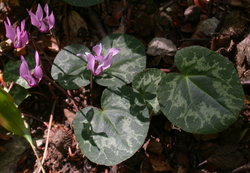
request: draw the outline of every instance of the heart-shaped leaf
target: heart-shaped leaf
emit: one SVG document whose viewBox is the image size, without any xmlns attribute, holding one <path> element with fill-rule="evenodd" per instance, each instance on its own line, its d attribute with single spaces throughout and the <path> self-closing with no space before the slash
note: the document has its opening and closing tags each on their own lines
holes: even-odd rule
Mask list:
<svg viewBox="0 0 250 173">
<path fill-rule="evenodd" d="M 111 48 L 118 48 L 121 50 L 120 51 L 117 55 L 113 57 L 113 62 L 112 66 L 108 69 L 104 71 L 104 74 L 100 76 L 95 79 L 98 84 L 111 87 L 114 86 L 121 86 L 132 82 L 133 79 L 136 74 L 144 70 L 146 66 L 146 62 L 145 49 L 143 45 L 140 41 L 133 37 L 125 34 L 114 34 L 106 37 L 101 41 L 103 45 L 103 53 L 106 54 L 108 49 Z"/>
<path fill-rule="evenodd" d="M 222 56 L 206 48 L 198 46 L 191 46 L 193 47 L 184 48 L 177 52 L 175 58 L 176 67 L 180 70 L 180 73 L 167 74 L 161 82 L 158 91 L 158 97 L 160 105 L 162 111 L 171 122 L 186 131 L 194 133 L 214 133 L 222 131 L 236 121 L 239 113 L 243 105 L 244 95 L 238 76 L 231 62 Z"/>
<path fill-rule="evenodd" d="M 83 86 L 89 85 L 90 73 L 86 68 L 86 63 L 83 58 L 76 56 L 76 54 L 80 53 L 89 52 L 89 49 L 82 45 L 76 44 L 71 45 L 67 46 L 60 51 L 55 58 L 52 66 L 51 73 L 52 78 L 60 84 L 63 88 L 68 89 L 77 89 Z"/>
<path fill-rule="evenodd" d="M 87 7 L 98 4 L 99 3 L 103 2 L 103 0 L 62 0 L 74 6 L 85 7 Z"/>
<path fill-rule="evenodd" d="M 140 92 L 143 96 L 149 107 L 150 113 L 151 111 L 154 116 L 154 114 L 158 114 L 160 112 L 160 108 L 157 96 L 157 90 L 160 82 L 165 75 L 165 73 L 158 69 L 147 69 L 142 72 L 136 75 L 132 83 L 133 88 L 134 88 Z"/>
<path fill-rule="evenodd" d="M 10 61 L 5 65 L 4 70 L 4 79 L 5 81 L 14 82 L 17 84 L 18 84 L 26 89 L 29 89 L 30 87 L 26 81 L 21 77 L 19 73 L 19 69 L 21 64 L 21 60 L 17 60 L 19 61 Z M 35 66 L 34 53 L 30 53 L 32 54 L 28 54 L 25 58 L 27 62 L 30 69 L 34 68 Z"/>
<path fill-rule="evenodd" d="M 117 164 L 131 157 L 143 144 L 147 134 L 149 126 L 149 114 L 143 98 L 137 91 L 127 86 L 125 86 L 114 89 L 109 88 L 104 90 L 101 101 L 102 106 L 102 110 L 94 107 L 87 107 L 77 112 L 76 117 L 73 124 L 75 133 L 80 146 L 81 151 L 92 161 L 98 164 L 106 165 L 108 166 Z"/>
</svg>

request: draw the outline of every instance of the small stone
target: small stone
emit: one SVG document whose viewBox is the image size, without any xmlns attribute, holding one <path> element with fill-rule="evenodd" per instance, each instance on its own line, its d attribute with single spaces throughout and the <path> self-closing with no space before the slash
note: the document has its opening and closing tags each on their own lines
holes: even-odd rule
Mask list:
<svg viewBox="0 0 250 173">
<path fill-rule="evenodd" d="M 171 40 L 165 38 L 159 37 L 157 37 L 152 40 L 151 41 L 148 46 L 147 54 L 149 55 L 156 56 L 158 55 L 163 56 L 165 55 L 170 56 L 174 56 L 177 50 L 176 46 L 175 45 Z"/>
<path fill-rule="evenodd" d="M 217 27 L 220 21 L 217 18 L 213 17 L 205 20 L 199 25 L 198 30 L 198 31 L 195 32 L 200 32 L 206 35 L 207 36 L 212 36 L 214 34 L 215 30 Z"/>
</svg>

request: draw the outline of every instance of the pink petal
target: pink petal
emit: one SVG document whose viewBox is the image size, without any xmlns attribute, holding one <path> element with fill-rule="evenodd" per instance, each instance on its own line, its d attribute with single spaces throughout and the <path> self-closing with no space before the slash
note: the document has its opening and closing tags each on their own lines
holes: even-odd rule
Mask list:
<svg viewBox="0 0 250 173">
<path fill-rule="evenodd" d="M 38 4 L 36 14 L 38 20 L 41 21 L 43 18 L 43 12 L 42 8 L 40 4 Z"/>
<path fill-rule="evenodd" d="M 6 21 L 4 22 L 6 33 L 6 37 L 8 38 L 13 42 L 14 42 L 15 36 L 15 31 L 14 26 L 13 28 L 10 22 L 8 16 L 7 19 L 7 24 Z"/>
<path fill-rule="evenodd" d="M 48 19 L 49 30 L 51 30 L 54 26 L 55 22 L 55 18 L 53 13 L 52 11 Z"/>
<path fill-rule="evenodd" d="M 93 55 L 91 54 L 87 55 L 86 57 L 88 65 L 87 63 L 87 69 L 88 69 L 93 72 L 91 73 L 94 73 L 95 69 L 94 70 L 95 67 L 95 59 Z"/>
<path fill-rule="evenodd" d="M 39 66 L 40 62 L 39 61 L 40 59 L 38 51 L 36 51 L 35 54 L 35 65 L 36 67 Z"/>
<path fill-rule="evenodd" d="M 93 47 L 92 49 L 96 54 L 97 56 L 101 56 L 102 49 L 102 45 L 100 42 L 100 44 Z"/>
<path fill-rule="evenodd" d="M 95 70 L 93 74 L 95 75 L 93 76 L 98 76 L 102 74 L 103 74 L 103 68 L 100 66 L 98 66 Z"/>
<path fill-rule="evenodd" d="M 41 21 L 40 26 L 38 29 L 40 32 L 48 32 L 48 27 L 43 21 L 42 23 Z"/>
<path fill-rule="evenodd" d="M 33 75 L 35 78 L 36 80 L 37 78 L 37 82 L 38 84 L 41 80 L 43 76 L 43 71 L 41 67 L 39 66 L 37 66 L 34 68 Z"/>
<path fill-rule="evenodd" d="M 117 55 L 120 51 L 120 49 L 118 48 L 111 48 L 108 50 L 107 57 L 109 54 L 113 54 L 111 55 L 113 56 Z"/>
<path fill-rule="evenodd" d="M 27 31 L 23 31 L 21 35 L 21 39 L 20 37 L 22 46 L 23 48 L 28 42 L 28 35 Z"/>
<path fill-rule="evenodd" d="M 47 17 L 49 14 L 49 10 L 47 2 L 44 7 L 44 11 L 45 11 Z"/>
<path fill-rule="evenodd" d="M 37 16 L 33 13 L 29 11 L 28 10 L 29 13 L 32 25 L 36 26 L 38 29 L 40 26 L 40 22 Z"/>
<path fill-rule="evenodd" d="M 104 70 L 108 69 L 112 64 L 113 56 L 111 53 L 109 54 L 108 55 L 103 63 L 103 70 Z"/>
<path fill-rule="evenodd" d="M 27 62 L 23 56 L 21 54 L 21 60 L 22 62 L 20 66 L 19 71 L 20 76 L 24 78 L 25 80 L 28 79 L 26 80 L 30 79 L 31 76 L 32 78 L 31 72 L 30 74 L 29 68 Z"/>
<path fill-rule="evenodd" d="M 26 19 L 22 20 L 21 25 L 21 30 L 22 32 L 25 28 L 25 20 Z"/>
</svg>

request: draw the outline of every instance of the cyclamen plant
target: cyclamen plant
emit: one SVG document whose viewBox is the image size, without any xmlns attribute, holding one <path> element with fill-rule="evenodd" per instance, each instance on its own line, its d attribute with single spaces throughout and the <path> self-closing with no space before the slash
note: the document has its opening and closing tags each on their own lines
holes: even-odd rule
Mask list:
<svg viewBox="0 0 250 173">
<path fill-rule="evenodd" d="M 32 25 L 36 26 L 39 31 L 42 32 L 46 32 L 50 31 L 53 27 L 55 23 L 55 18 L 52 10 L 51 14 L 49 14 L 49 9 L 48 4 L 45 4 L 44 9 L 44 11 L 46 15 L 47 16 L 43 17 L 43 12 L 42 8 L 40 4 L 38 4 L 36 13 L 35 14 L 30 11 L 27 12 L 29 13 Z"/>
<path fill-rule="evenodd" d="M 92 82 L 89 71 L 95 76 L 93 79 L 97 84 L 107 87 L 102 94 L 100 102 L 100 108 L 94 107 L 90 105 L 76 112 L 76 116 L 73 125 L 75 134 L 81 150 L 90 160 L 98 164 L 108 165 L 108 166 L 117 164 L 131 157 L 144 143 L 149 127 L 150 116 L 163 114 L 175 125 L 188 132 L 201 134 L 216 133 L 222 131 L 236 121 L 243 102 L 244 96 L 236 71 L 230 62 L 220 55 L 206 48 L 198 46 L 193 46 L 179 50 L 175 56 L 175 62 L 179 72 L 171 73 L 167 74 L 158 69 L 145 69 L 146 65 L 145 49 L 140 41 L 132 37 L 125 34 L 114 34 L 104 38 L 101 42 L 92 48 L 93 54 L 87 48 L 82 45 L 69 45 L 59 52 L 55 58 L 51 71 L 51 75 L 60 85 L 66 89 L 77 89 Z M 102 53 L 107 51 L 107 55 Z"/>
<path fill-rule="evenodd" d="M 12 26 L 10 21 L 8 17 L 7 18 L 7 23 L 6 21 L 4 22 L 5 26 L 6 33 L 6 37 L 10 39 L 12 42 L 14 46 L 14 48 L 21 48 L 25 46 L 28 42 L 28 34 L 26 30 L 25 29 L 25 21 L 24 19 L 21 23 L 21 26 L 17 26 L 16 28 L 13 26 Z"/>
<path fill-rule="evenodd" d="M 142 43 L 134 37 L 124 34 L 112 34 L 102 39 L 97 45 L 92 48 L 93 54 L 86 46 L 75 44 L 66 46 L 55 57 L 51 71 L 51 75 L 55 81 L 68 90 L 81 88 L 93 83 L 92 79 L 99 85 L 106 87 L 103 92 L 100 101 L 100 107 L 88 106 L 76 112 L 76 116 L 73 123 L 74 132 L 80 148 L 84 155 L 95 163 L 109 166 L 117 164 L 131 157 L 143 144 L 146 138 L 149 127 L 150 120 L 150 116 L 162 114 L 166 116 L 173 124 L 190 133 L 206 134 L 217 133 L 227 128 L 236 121 L 244 100 L 244 94 L 237 74 L 232 64 L 226 59 L 220 55 L 206 48 L 198 46 L 193 46 L 181 49 L 175 55 L 175 64 L 179 71 L 167 74 L 158 69 L 146 69 L 146 58 L 145 49 Z M 46 15 L 43 19 L 43 12 L 41 6 L 39 5 L 35 14 L 29 12 L 32 24 L 38 28 L 40 32 L 47 32 L 54 26 L 54 17 L 52 12 L 49 16 L 49 7 L 45 5 L 44 10 Z M 42 77 L 42 71 L 40 66 L 38 53 L 36 53 L 35 58 L 36 63 L 34 71 L 30 72 L 25 59 L 21 57 L 22 63 L 19 70 L 22 77 L 28 82 L 31 87 L 37 86 Z M 11 25 L 10 22 L 5 24 Z"/>
<path fill-rule="evenodd" d="M 45 4 L 44 9 L 44 11 L 42 9 L 40 4 L 38 4 L 36 13 L 35 14 L 28 10 L 27 10 L 29 14 L 31 20 L 31 24 L 35 26 L 41 32 L 47 32 L 51 30 L 54 26 L 55 22 L 55 18 L 53 12 L 53 10 L 49 15 L 49 9 L 48 4 Z M 41 67 L 39 64 L 40 58 L 38 52 L 37 50 L 35 53 L 35 67 L 32 73 L 31 71 L 30 73 L 28 65 L 24 57 L 21 54 L 20 58 L 22 62 L 19 69 L 19 73 L 21 77 L 25 80 L 30 87 L 37 87 L 42 78 L 43 74 L 43 72 Z M 25 29 L 25 20 L 22 20 L 21 25 L 16 27 L 12 26 L 10 21 L 8 17 L 4 23 L 5 24 L 6 36 L 8 38 L 13 42 L 14 48 L 21 48 L 25 47 L 29 40 L 28 39 L 28 33 Z M 45 11 L 46 16 L 44 18 L 43 15 Z"/>
</svg>

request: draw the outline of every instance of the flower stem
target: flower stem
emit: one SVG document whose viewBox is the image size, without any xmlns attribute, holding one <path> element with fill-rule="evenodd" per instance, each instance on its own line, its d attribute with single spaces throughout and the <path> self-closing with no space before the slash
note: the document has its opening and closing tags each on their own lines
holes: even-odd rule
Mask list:
<svg viewBox="0 0 250 173">
<path fill-rule="evenodd" d="M 90 105 L 94 106 L 93 105 L 93 75 L 91 72 L 90 81 Z"/>
<path fill-rule="evenodd" d="M 23 137 L 27 140 L 31 147 L 37 159 L 39 168 L 38 169 L 42 171 L 44 173 L 45 173 L 45 171 L 42 165 L 42 163 L 36 151 L 36 149 L 31 138 L 31 136 L 27 135 L 26 135 Z"/>
</svg>

